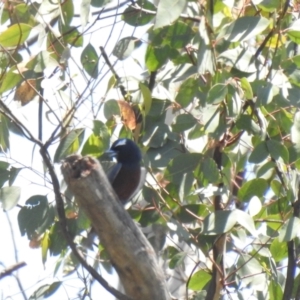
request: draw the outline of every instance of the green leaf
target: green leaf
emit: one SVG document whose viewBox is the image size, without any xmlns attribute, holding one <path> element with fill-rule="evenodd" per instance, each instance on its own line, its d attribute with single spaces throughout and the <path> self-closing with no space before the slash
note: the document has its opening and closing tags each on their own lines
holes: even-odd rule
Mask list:
<svg viewBox="0 0 300 300">
<path fill-rule="evenodd" d="M 282 227 L 279 232 L 279 234 L 278 238 L 279 242 L 287 242 L 293 239 L 298 235 L 300 226 L 300 219 L 296 217 L 291 217 Z"/>
<path fill-rule="evenodd" d="M 105 102 L 104 107 L 104 115 L 107 120 L 111 119 L 112 118 L 115 116 L 120 116 L 120 108 L 118 102 L 115 100 L 109 100 Z"/>
<path fill-rule="evenodd" d="M 249 162 L 254 163 L 260 163 L 264 161 L 264 160 L 268 158 L 269 154 L 268 148 L 266 143 L 267 142 L 263 141 L 256 146 L 252 152 L 249 157 Z"/>
<path fill-rule="evenodd" d="M 208 93 L 207 99 L 207 103 L 212 104 L 217 104 L 225 100 L 225 98 L 228 92 L 228 89 L 226 84 L 217 84 L 213 86 Z"/>
<path fill-rule="evenodd" d="M 287 34 L 290 39 L 297 44 L 300 44 L 300 32 L 299 28 L 300 24 L 300 20 L 298 18 L 296 21 L 292 22 L 291 26 L 287 29 Z"/>
<path fill-rule="evenodd" d="M 17 84 L 21 82 L 22 78 L 15 66 L 5 73 L 1 79 L 0 86 L 0 92 L 1 94 L 17 86 Z"/>
<path fill-rule="evenodd" d="M 75 129 L 68 133 L 67 136 L 62 139 L 55 153 L 54 158 L 54 162 L 58 163 L 59 162 L 63 159 L 67 157 L 68 155 L 76 153 L 76 152 L 79 148 L 83 139 L 83 137 L 84 129 Z"/>
<path fill-rule="evenodd" d="M 241 210 L 237 210 L 239 209 L 232 211 L 236 214 L 236 218 L 237 222 L 238 223 L 243 227 L 250 232 L 253 237 L 257 236 L 256 228 L 255 227 L 254 222 L 250 215 Z"/>
<path fill-rule="evenodd" d="M 253 179 L 243 184 L 241 188 L 239 189 L 238 193 L 238 197 L 241 201 L 245 202 L 249 201 L 252 197 L 256 196 L 260 198 L 261 196 L 262 198 L 268 188 L 268 184 L 266 180 L 259 178 L 257 179 Z"/>
<path fill-rule="evenodd" d="M 155 16 L 156 8 L 151 2 L 144 0 L 139 0 L 135 3 L 137 3 L 137 5 L 141 7 L 143 10 L 139 10 L 130 6 L 126 9 L 125 10 L 122 15 L 122 19 L 128 24 L 134 26 L 142 26 L 148 24 Z M 144 11 L 142 11 L 144 10 L 150 10 L 148 11 L 153 11 L 153 14 L 148 13 Z"/>
<path fill-rule="evenodd" d="M 153 72 L 163 66 L 168 58 L 169 54 L 168 52 L 169 52 L 166 46 L 164 48 L 160 47 L 153 47 L 152 45 L 148 45 L 145 58 L 146 65 L 150 72 Z"/>
<path fill-rule="evenodd" d="M 5 115 L 1 114 L 0 115 L 0 152 L 7 152 L 7 149 L 8 151 L 10 146 L 9 139 L 9 132 L 8 123 L 10 122 L 8 118 Z"/>
<path fill-rule="evenodd" d="M 20 23 L 29 24 L 27 25 L 33 26 L 37 23 L 36 22 L 33 15 L 30 11 L 30 7 L 29 5 L 25 3 L 20 3 L 22 4 L 15 5 L 14 8 L 12 16 L 10 13 L 11 18 L 15 18 Z"/>
<path fill-rule="evenodd" d="M 172 159 L 180 154 L 180 151 L 178 151 L 178 143 L 177 141 L 173 141 L 167 140 L 166 142 L 162 143 L 162 145 L 151 148 L 148 149 L 145 159 L 147 159 L 147 162 L 151 168 L 165 168 L 165 167 L 169 162 Z"/>
<path fill-rule="evenodd" d="M 201 75 L 206 75 L 204 74 L 209 73 L 214 76 L 216 69 L 216 61 L 215 52 L 213 48 L 212 47 L 211 39 L 208 33 L 212 30 L 206 25 L 206 22 L 200 22 L 199 29 L 199 41 L 200 41 L 197 55 L 199 59 L 198 58 L 197 65 L 198 73 Z"/>
<path fill-rule="evenodd" d="M 192 103 L 194 98 L 197 97 L 197 96 L 199 92 L 199 81 L 192 77 L 189 77 L 188 79 L 184 81 L 181 85 L 178 93 L 176 96 L 175 101 L 181 105 L 182 107 L 186 107 L 191 103 Z"/>
<path fill-rule="evenodd" d="M 283 291 L 281 286 L 280 283 L 275 281 L 276 280 L 271 280 L 269 286 L 268 285 L 269 298 L 270 300 L 274 300 L 283 299 Z"/>
<path fill-rule="evenodd" d="M 253 92 L 250 84 L 248 80 L 244 77 L 240 79 L 242 89 L 244 90 L 245 95 L 246 99 L 253 99 Z"/>
<path fill-rule="evenodd" d="M 92 0 L 82 0 L 81 2 L 80 11 L 81 23 L 82 27 L 85 27 L 89 20 L 90 13 L 91 1 Z"/>
<path fill-rule="evenodd" d="M 168 46 L 172 49 L 180 49 L 186 46 L 194 38 L 195 34 L 191 27 L 184 22 L 180 21 L 176 21 L 175 23 L 169 26 L 162 28 L 156 29 L 150 28 L 148 32 L 149 32 L 149 39 L 152 41 L 151 44 L 154 47 L 159 47 L 169 52 L 167 57 L 171 57 L 171 54 L 169 48 L 163 48 L 164 46 Z M 175 52 L 175 57 L 178 57 L 178 52 Z M 195 70 L 191 73 L 194 74 Z"/>
<path fill-rule="evenodd" d="M 115 55 L 118 59 L 123 60 L 129 57 L 135 49 L 136 49 L 142 44 L 140 40 L 135 37 L 131 36 L 129 37 L 125 37 L 118 41 L 113 50 L 113 55 Z"/>
<path fill-rule="evenodd" d="M 268 140 L 267 143 L 268 150 L 271 156 L 274 160 L 279 160 L 277 159 L 282 158 L 285 163 L 288 164 L 289 160 L 289 153 L 287 149 L 284 145 L 279 142 L 275 140 Z"/>
<path fill-rule="evenodd" d="M 167 167 L 166 173 L 165 175 L 167 180 L 169 180 L 174 184 L 180 184 L 182 181 L 183 175 L 186 173 L 192 172 L 197 166 L 199 163 L 201 158 L 201 154 L 191 153 L 187 153 L 185 154 L 181 154 L 176 157 L 172 160 L 171 161 Z"/>
<path fill-rule="evenodd" d="M 66 25 L 70 25 L 71 22 L 73 18 L 74 12 L 74 8 L 73 1 L 71 0 L 67 0 L 62 3 L 64 4 L 61 4 L 62 20 L 63 24 Z"/>
<path fill-rule="evenodd" d="M 110 136 L 107 128 L 105 124 L 100 121 L 96 120 L 94 122 L 94 131 L 89 137 L 85 143 L 82 150 L 81 154 L 84 155 L 92 155 L 96 157 L 98 157 L 107 149 L 108 149 L 110 141 Z"/>
<path fill-rule="evenodd" d="M 291 132 L 291 139 L 297 152 L 300 153 L 300 112 L 296 112 L 294 116 L 293 127 L 292 125 Z"/>
<path fill-rule="evenodd" d="M 194 291 L 198 291 L 203 290 L 205 286 L 210 280 L 212 275 L 206 271 L 202 270 L 200 270 L 193 274 L 188 284 L 188 288 Z"/>
<path fill-rule="evenodd" d="M 251 16 L 244 16 L 239 18 L 221 30 L 221 31 L 217 39 L 218 40 L 222 38 L 231 42 L 240 42 L 251 39 L 251 38 L 256 36 L 266 29 L 269 24 L 270 24 L 270 20 L 263 17 Z"/>
<path fill-rule="evenodd" d="M 29 300 L 41 300 L 49 297 L 55 293 L 61 285 L 63 283 L 60 281 L 56 281 L 51 284 L 46 284 L 40 287 L 30 296 Z"/>
<path fill-rule="evenodd" d="M 99 59 L 96 51 L 93 46 L 89 43 L 84 49 L 82 52 L 81 57 L 81 62 L 84 69 L 92 78 L 97 78 L 98 76 L 98 61 Z"/>
<path fill-rule="evenodd" d="M 224 233 L 230 231 L 235 225 L 237 221 L 237 215 L 231 211 L 222 211 L 218 210 L 220 211 L 213 212 L 206 217 L 203 222 L 202 234 L 211 235 L 216 235 Z"/>
<path fill-rule="evenodd" d="M 32 28 L 32 27 L 26 24 L 20 23 L 11 26 L 0 34 L 0 45 L 3 47 L 15 47 L 24 43 L 24 42 L 28 37 Z"/>
<path fill-rule="evenodd" d="M 148 117 L 146 120 L 145 134 L 143 136 L 142 140 L 145 146 L 150 147 L 156 148 L 161 147 L 166 143 L 166 138 L 167 140 L 168 135 L 170 135 L 170 128 L 163 122 L 153 122 L 148 121 Z"/>
<path fill-rule="evenodd" d="M 246 213 L 240 210 L 236 210 L 230 211 L 217 211 L 207 216 L 204 220 L 202 233 L 205 234 L 212 235 L 221 234 L 230 231 L 238 222 L 242 226 L 252 234 L 253 237 L 257 235 L 253 219 Z"/>
<path fill-rule="evenodd" d="M 272 242 L 270 248 L 270 252 L 271 250 L 272 257 L 276 262 L 280 262 L 287 257 L 287 253 L 288 251 L 287 247 L 287 243 L 280 242 L 278 238 L 275 238 Z M 277 227 L 278 229 L 278 226 Z"/>
<path fill-rule="evenodd" d="M 209 183 L 215 183 L 219 181 L 220 177 L 220 173 L 216 163 L 214 159 L 205 157 L 207 158 L 202 159 L 199 166 L 195 171 L 195 177 L 201 182 L 203 186 L 208 186 Z"/>
<path fill-rule="evenodd" d="M 236 267 L 239 278 L 242 278 L 243 285 L 247 286 L 250 283 L 253 288 L 257 285 L 261 286 L 267 286 L 267 276 L 264 274 L 262 274 L 263 269 L 261 265 L 257 259 L 251 255 L 245 254 L 241 254 L 238 259 Z M 253 274 L 257 274 L 254 277 Z"/>
<path fill-rule="evenodd" d="M 172 269 L 176 268 L 177 267 L 184 264 L 184 261 L 187 255 L 187 253 L 185 252 L 180 252 L 176 254 L 172 257 L 172 258 L 169 263 L 169 268 Z"/>
<path fill-rule="evenodd" d="M 148 114 L 151 108 L 152 102 L 152 96 L 150 91 L 148 87 L 145 85 L 141 83 L 139 83 L 139 88 L 142 95 L 144 108 L 145 114 L 145 115 L 149 115 Z"/>
<path fill-rule="evenodd" d="M 191 223 L 196 221 L 197 220 L 195 216 L 202 216 L 208 213 L 207 206 L 203 204 L 191 204 L 187 205 L 184 205 L 179 208 L 176 212 L 175 215 L 176 215 L 176 219 L 183 223 Z"/>
<path fill-rule="evenodd" d="M 2 207 L 4 211 L 7 211 L 15 207 L 17 204 L 19 200 L 20 196 L 21 188 L 16 186 L 11 186 L 7 187 L 4 187 L 0 189 L 0 202 L 2 203 Z"/>
<path fill-rule="evenodd" d="M 254 197 L 253 196 L 249 202 L 248 209 L 249 215 L 253 217 L 254 216 L 258 214 L 261 210 L 262 208 L 262 204 L 259 198 L 255 196 Z"/>
<path fill-rule="evenodd" d="M 112 75 L 109 80 L 107 85 L 106 94 L 105 92 L 106 96 L 110 90 L 116 86 L 117 82 L 116 77 L 113 75 Z"/>
<path fill-rule="evenodd" d="M 113 1 L 111 0 L 91 0 L 91 6 L 96 7 L 102 7 L 107 4 Z"/>
<path fill-rule="evenodd" d="M 186 6 L 187 2 L 186 0 L 179 0 L 175 1 L 171 0 L 161 0 L 158 5 L 157 10 L 156 19 L 154 27 L 155 29 L 158 28 L 163 27 L 170 24 L 178 18 Z"/>
<path fill-rule="evenodd" d="M 193 127 L 197 122 L 195 118 L 190 114 L 181 114 L 176 117 L 175 122 L 176 123 L 172 124 L 173 132 L 179 132 L 177 133 L 183 132 Z"/>
<path fill-rule="evenodd" d="M 238 119 L 236 123 L 237 128 L 241 130 L 245 130 L 251 134 L 258 135 L 256 134 L 260 134 L 261 130 L 261 129 L 254 121 L 251 117 L 252 116 L 248 115 L 242 114 Z M 260 156 L 259 153 L 254 154 L 256 155 Z M 259 157 L 257 158 L 260 159 Z"/>
<path fill-rule="evenodd" d="M 77 47 L 81 47 L 83 44 L 83 38 L 82 34 L 78 31 L 76 27 L 72 26 L 72 27 L 67 26 L 67 27 L 63 29 L 63 35 L 64 41 L 72 46 Z"/>
<path fill-rule="evenodd" d="M 3 161 L 0 161 L 0 187 L 2 187 L 3 186 L 5 182 L 9 180 L 10 172 L 8 169 L 10 166 L 9 164 Z"/>
<path fill-rule="evenodd" d="M 26 233 L 29 239 L 35 238 L 36 236 L 41 234 L 53 223 L 55 214 L 54 209 L 51 205 L 51 208 L 48 203 L 47 197 L 40 195 L 36 195 L 28 199 L 25 204 L 19 212 L 18 217 L 19 228 L 22 236 Z"/>
</svg>

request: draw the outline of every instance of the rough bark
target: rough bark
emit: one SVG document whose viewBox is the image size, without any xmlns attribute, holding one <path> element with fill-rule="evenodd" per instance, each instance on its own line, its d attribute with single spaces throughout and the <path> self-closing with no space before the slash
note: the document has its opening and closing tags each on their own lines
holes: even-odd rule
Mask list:
<svg viewBox="0 0 300 300">
<path fill-rule="evenodd" d="M 84 158 L 74 155 L 67 158 L 62 165 L 62 173 L 69 187 L 74 194 L 80 206 L 84 210 L 91 221 L 103 245 L 104 245 L 112 263 L 118 273 L 126 294 L 133 299 L 140 300 L 166 300 L 171 298 L 167 290 L 164 274 L 158 264 L 155 252 L 141 231 L 121 205 L 113 191 L 101 166 L 96 159 L 88 157 Z"/>
</svg>

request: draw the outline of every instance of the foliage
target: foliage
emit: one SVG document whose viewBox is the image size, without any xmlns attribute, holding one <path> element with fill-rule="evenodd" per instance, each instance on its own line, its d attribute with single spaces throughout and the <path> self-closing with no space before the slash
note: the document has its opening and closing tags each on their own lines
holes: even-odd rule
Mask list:
<svg viewBox="0 0 300 300">
<path fill-rule="evenodd" d="M 297 264 L 299 209 L 300 130 L 299 121 L 300 95 L 299 72 L 300 61 L 298 53 L 300 30 L 297 3 L 259 0 L 254 2 L 213 1 L 161 0 L 157 6 L 146 0 L 140 0 L 127 6 L 109 8 L 110 1 L 82 1 L 79 11 L 74 1 L 54 2 L 49 0 L 41 2 L 4 2 L 0 25 L 7 28 L 0 33 L 0 72 L 1 114 L 0 141 L 2 156 L 0 167 L 1 201 L 4 209 L 19 209 L 18 221 L 22 236 L 26 233 L 31 242 L 41 247 L 43 263 L 49 255 L 60 255 L 58 264 L 68 275 L 79 268 L 79 262 L 70 256 L 67 243 L 63 242 L 53 194 L 34 194 L 24 203 L 20 203 L 20 190 L 14 182 L 30 164 L 25 161 L 14 162 L 11 140 L 31 141 L 42 151 L 46 151 L 52 163 L 57 163 L 73 152 L 100 157 L 108 148 L 111 140 L 121 137 L 133 138 L 143 151 L 148 177 L 142 192 L 128 211 L 135 220 L 148 229 L 148 237 L 164 264 L 173 296 L 182 299 L 210 299 L 221 291 L 212 285 L 218 273 L 222 292 L 220 299 L 249 299 L 250 293 L 253 299 L 298 299 L 300 291 Z M 86 232 L 90 225 L 70 194 L 63 189 L 68 229 L 78 245 L 84 246 Z M 129 30 L 121 32 L 117 42 L 109 47 L 99 37 L 106 17 L 105 13 L 114 13 L 113 35 L 119 34 L 114 27 L 120 20 Z M 142 77 L 131 75 L 129 70 L 121 74 L 112 61 L 120 64 L 133 57 L 138 53 L 131 65 L 145 70 Z M 39 286 L 30 299 L 38 295 L 43 298 L 55 292 L 63 283 L 63 279 L 50 285 Z M 52 188 L 48 166 L 32 168 L 32 172 L 42 174 L 46 188 Z M 100 265 L 108 269 L 112 268 L 100 243 Z M 137 30 L 131 35 L 126 35 L 130 29 Z M 17 100 L 21 107 L 17 107 L 11 100 Z M 37 125 L 32 129 L 27 120 Z M 37 159 L 33 149 L 32 160 Z"/>
</svg>

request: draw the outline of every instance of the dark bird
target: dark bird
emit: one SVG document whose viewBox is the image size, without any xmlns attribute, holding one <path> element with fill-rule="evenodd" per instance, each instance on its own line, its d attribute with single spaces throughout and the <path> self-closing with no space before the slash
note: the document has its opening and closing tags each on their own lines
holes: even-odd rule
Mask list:
<svg viewBox="0 0 300 300">
<path fill-rule="evenodd" d="M 112 145 L 110 149 L 106 152 L 111 158 L 115 158 L 117 163 L 108 171 L 107 176 L 113 188 L 121 203 L 124 205 L 132 199 L 137 193 L 141 188 L 144 183 L 146 174 L 145 168 L 141 167 L 140 162 L 141 164 L 142 155 L 140 150 L 136 144 L 132 141 L 128 139 L 117 139 Z M 97 236 L 94 228 L 92 227 L 83 245 L 88 248 L 92 248 L 93 242 L 95 237 Z"/>
<path fill-rule="evenodd" d="M 114 190 L 118 197 L 121 203 L 124 205 L 133 198 L 140 189 L 144 183 L 146 173 L 144 168 L 140 165 L 142 158 L 141 152 L 139 148 L 132 140 L 123 138 L 115 141 L 112 145 L 109 151 L 107 151 L 108 154 L 116 159 L 117 163 L 108 173 L 108 177 Z"/>
</svg>

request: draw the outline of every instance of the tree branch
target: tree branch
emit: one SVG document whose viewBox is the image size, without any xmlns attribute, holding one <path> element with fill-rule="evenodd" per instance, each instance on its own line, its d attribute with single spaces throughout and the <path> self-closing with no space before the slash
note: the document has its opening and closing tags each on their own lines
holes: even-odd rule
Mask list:
<svg viewBox="0 0 300 300">
<path fill-rule="evenodd" d="M 76 198 L 79 205 L 85 212 L 90 219 L 116 270 L 124 287 L 126 294 L 136 300 L 165 300 L 170 299 L 166 286 L 164 275 L 158 264 L 155 252 L 150 244 L 140 230 L 120 204 L 100 164 L 96 160 L 89 157 L 84 158 L 74 155 L 67 158 L 62 166 L 62 172 L 66 182 Z"/>
</svg>

